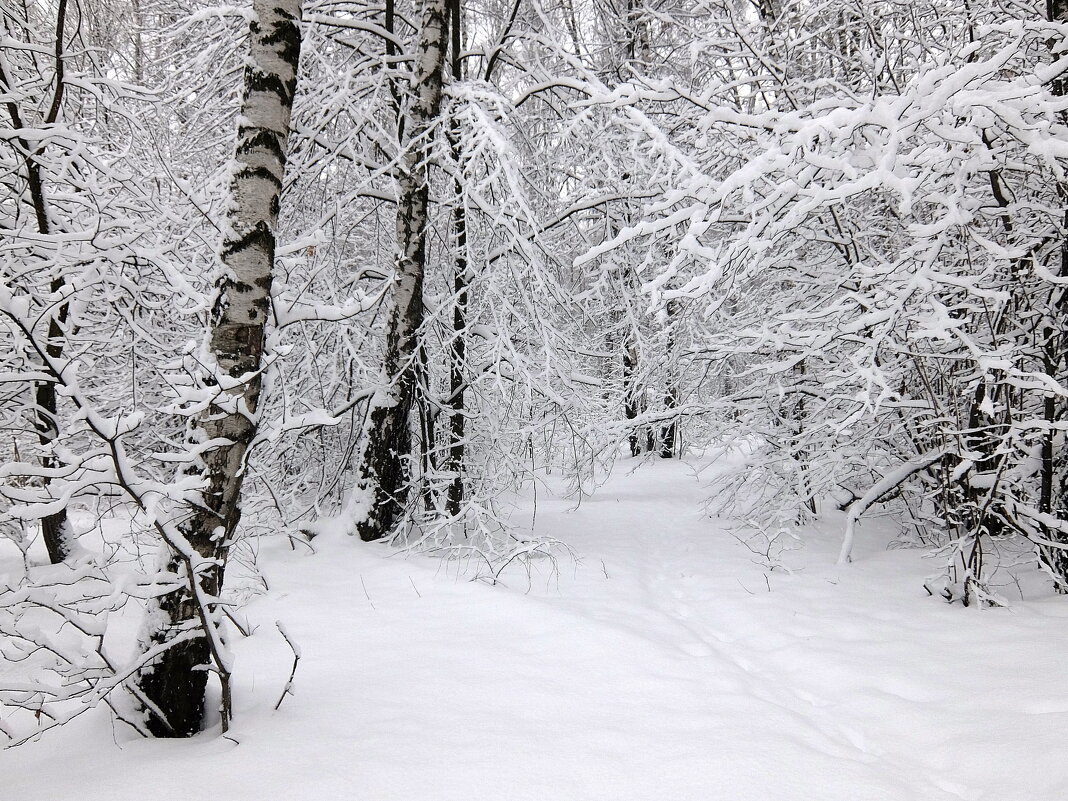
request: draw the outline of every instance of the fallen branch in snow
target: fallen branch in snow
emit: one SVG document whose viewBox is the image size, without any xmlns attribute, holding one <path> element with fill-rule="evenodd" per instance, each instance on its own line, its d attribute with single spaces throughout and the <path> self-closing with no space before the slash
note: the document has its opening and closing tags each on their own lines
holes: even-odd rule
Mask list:
<svg viewBox="0 0 1068 801">
<path fill-rule="evenodd" d="M 849 506 L 843 542 L 837 564 L 845 564 L 851 561 L 851 553 L 855 536 L 855 528 L 861 516 L 872 506 L 879 502 L 887 495 L 898 488 L 913 475 L 926 469 L 946 456 L 949 451 L 944 448 L 918 457 L 903 464 L 874 485 L 858 500 Z"/>
</svg>

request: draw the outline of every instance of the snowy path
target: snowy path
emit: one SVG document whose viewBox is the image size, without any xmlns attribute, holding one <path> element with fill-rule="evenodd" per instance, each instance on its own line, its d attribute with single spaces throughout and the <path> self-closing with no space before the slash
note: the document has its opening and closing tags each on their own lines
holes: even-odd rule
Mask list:
<svg viewBox="0 0 1068 801">
<path fill-rule="evenodd" d="M 914 552 L 886 551 L 862 536 L 856 565 L 835 569 L 836 526 L 784 559 L 795 572 L 770 571 L 699 508 L 703 490 L 684 464 L 660 463 L 618 478 L 578 509 L 541 496 L 536 530 L 572 544 L 581 562 L 560 561 L 560 575 L 512 573 L 506 589 L 468 581 L 426 559 L 384 558 L 385 550 L 341 539 L 318 541 L 315 557 L 276 549 L 262 555 L 272 593 L 247 609 L 257 634 L 238 645 L 237 744 L 214 736 L 181 743 L 123 740 L 118 748 L 102 716 L 30 746 L 0 755 L 5 801 L 180 799 L 361 801 L 721 799 L 732 801 L 1061 801 L 1068 796 L 1068 767 L 1061 744 L 1068 719 L 1068 603 L 1055 599 L 978 612 L 928 599 L 920 583 L 935 568 Z M 294 696 L 271 712 L 289 670 L 290 657 L 273 624 L 280 617 L 303 650 Z"/>
</svg>

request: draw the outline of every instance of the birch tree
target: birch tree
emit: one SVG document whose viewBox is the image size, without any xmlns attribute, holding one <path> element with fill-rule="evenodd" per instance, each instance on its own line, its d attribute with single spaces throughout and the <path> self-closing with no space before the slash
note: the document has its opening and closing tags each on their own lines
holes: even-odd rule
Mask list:
<svg viewBox="0 0 1068 801">
<path fill-rule="evenodd" d="M 423 287 L 427 261 L 427 232 L 430 210 L 430 162 L 441 105 L 448 27 L 446 0 L 427 0 L 424 4 L 420 31 L 413 55 L 410 102 L 402 128 L 405 136 L 397 169 L 396 256 L 392 289 L 389 300 L 381 388 L 371 401 L 361 467 L 361 507 L 353 521 L 361 540 L 374 540 L 386 536 L 405 515 L 410 497 L 413 451 L 410 415 L 414 407 L 420 381 L 418 333 L 424 321 Z"/>
<path fill-rule="evenodd" d="M 169 644 L 190 628 L 200 628 L 200 636 L 171 644 L 140 676 L 140 689 L 151 702 L 148 728 L 158 736 L 189 736 L 200 730 L 209 664 L 219 676 L 222 689 L 220 713 L 224 732 L 232 714 L 229 682 L 230 668 L 221 632 L 220 598 L 227 554 L 241 517 L 241 492 L 245 476 L 248 447 L 257 431 L 279 212 L 301 43 L 299 0 L 254 0 L 249 30 L 250 51 L 232 169 L 231 204 L 220 252 L 221 271 L 211 314 L 211 331 L 202 361 L 213 368 L 206 376 L 193 423 L 192 443 L 200 459 L 194 470 L 203 480 L 200 498 L 179 528 L 184 540 L 170 558 L 170 571 L 183 576 L 188 586 L 160 598 L 148 644 Z"/>
</svg>

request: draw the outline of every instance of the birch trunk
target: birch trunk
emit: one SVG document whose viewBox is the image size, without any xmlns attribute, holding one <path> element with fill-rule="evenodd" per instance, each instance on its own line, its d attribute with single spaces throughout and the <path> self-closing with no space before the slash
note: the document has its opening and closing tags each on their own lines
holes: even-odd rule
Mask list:
<svg viewBox="0 0 1068 801">
<path fill-rule="evenodd" d="M 224 566 L 230 542 L 241 516 L 240 501 L 247 449 L 256 432 L 262 382 L 263 352 L 275 253 L 275 236 L 300 51 L 300 0 L 253 0 L 250 46 L 230 190 L 231 204 L 220 255 L 223 268 L 212 313 L 209 359 L 216 361 L 216 374 L 208 380 L 218 388 L 215 401 L 194 420 L 194 441 L 216 443 L 202 453 L 199 468 L 206 482 L 201 501 L 180 528 L 191 547 L 206 561 L 187 581 L 199 583 L 202 596 L 216 600 L 222 590 Z M 229 669 L 213 647 L 216 638 L 205 635 L 173 646 L 139 678 L 143 692 L 167 719 L 152 714 L 147 726 L 157 736 L 191 736 L 201 728 L 208 665 L 219 674 L 223 689 L 221 710 L 224 732 L 230 718 Z M 215 604 L 199 610 L 193 593 L 186 589 L 166 596 L 159 602 L 161 624 L 150 635 L 151 643 L 164 643 L 189 627 L 217 625 Z M 181 563 L 176 557 L 169 568 L 180 573 Z"/>
<path fill-rule="evenodd" d="M 418 387 L 419 360 L 418 333 L 425 319 L 422 293 L 426 259 L 426 232 L 429 214 L 429 157 L 441 103 L 447 32 L 447 0 L 426 0 L 411 84 L 413 96 L 403 129 L 408 133 L 397 171 L 396 257 L 394 283 L 388 312 L 383 370 L 385 386 L 371 404 L 360 470 L 360 483 L 370 505 L 356 522 L 355 532 L 365 541 L 380 539 L 392 531 L 405 514 L 411 490 L 409 481 L 413 440 L 409 420 Z"/>
</svg>

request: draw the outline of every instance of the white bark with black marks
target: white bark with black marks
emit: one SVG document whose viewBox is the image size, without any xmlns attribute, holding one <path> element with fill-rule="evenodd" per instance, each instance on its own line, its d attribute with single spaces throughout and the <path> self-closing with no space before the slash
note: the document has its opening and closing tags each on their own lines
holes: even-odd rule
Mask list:
<svg viewBox="0 0 1068 801">
<path fill-rule="evenodd" d="M 409 420 L 418 387 L 418 332 L 424 320 L 423 283 L 426 260 L 426 233 L 429 217 L 429 160 L 441 103 L 448 27 L 447 0 L 426 0 L 412 77 L 413 97 L 403 129 L 408 133 L 397 171 L 396 254 L 394 284 L 388 313 L 383 374 L 386 387 L 371 403 L 361 468 L 361 483 L 367 504 L 366 515 L 356 520 L 356 531 L 363 540 L 380 539 L 394 529 L 408 506 L 412 437 Z"/>
<path fill-rule="evenodd" d="M 215 399 L 194 421 L 194 441 L 217 443 L 202 452 L 199 468 L 204 478 L 202 501 L 180 528 L 191 546 L 213 564 L 187 580 L 199 582 L 204 597 L 215 600 L 221 591 L 227 550 L 241 516 L 240 501 L 247 449 L 256 433 L 261 392 L 264 345 L 275 254 L 275 237 L 300 52 L 300 0 L 254 0 L 250 28 L 250 50 L 231 181 L 231 203 L 220 255 L 223 268 L 212 313 L 208 358 L 216 364 L 216 372 L 206 380 L 217 392 Z M 210 664 L 222 679 L 222 717 L 224 731 L 230 716 L 229 670 L 217 649 L 220 640 L 207 631 L 204 636 L 169 649 L 140 680 L 145 694 L 168 717 L 165 722 L 152 715 L 148 727 L 158 736 L 190 736 L 200 729 L 207 673 L 199 667 Z M 165 596 L 159 603 L 167 622 L 151 635 L 152 642 L 165 642 L 193 622 L 211 627 L 217 624 L 217 611 L 213 602 L 205 615 L 193 593 L 182 591 Z M 171 569 L 181 568 L 177 558 Z"/>
</svg>

